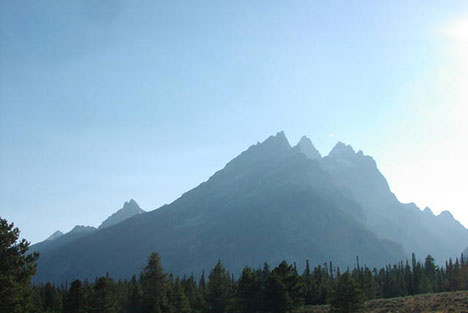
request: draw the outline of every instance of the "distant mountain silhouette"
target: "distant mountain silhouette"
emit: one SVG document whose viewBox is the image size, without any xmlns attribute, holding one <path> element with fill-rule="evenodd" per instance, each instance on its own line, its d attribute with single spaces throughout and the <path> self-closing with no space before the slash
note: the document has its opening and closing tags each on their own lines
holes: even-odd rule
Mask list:
<svg viewBox="0 0 468 313">
<path fill-rule="evenodd" d="M 69 232 L 64 234 L 58 230 L 50 236 L 44 241 L 38 243 L 31 246 L 31 251 L 41 252 L 39 253 L 44 254 L 50 251 L 59 248 L 68 244 L 97 230 L 91 226 L 87 226 L 77 225 Z"/>
<path fill-rule="evenodd" d="M 447 211 L 442 212 L 439 216 L 435 216 L 429 208 L 422 212 L 415 204 L 401 204 L 391 191 L 385 178 L 378 169 L 375 161 L 369 156 L 364 155 L 361 150 L 356 153 L 351 146 L 339 142 L 329 154 L 320 161 L 322 168 L 331 175 L 336 185 L 342 188 L 344 192 L 360 204 L 364 212 L 365 222 L 369 229 L 379 236 L 402 244 L 407 253 L 414 252 L 421 257 L 431 254 L 438 262 L 444 262 L 446 258 L 456 256 L 468 242 L 468 231 Z"/>
<path fill-rule="evenodd" d="M 36 251 L 42 254 L 46 254 L 50 251 L 58 248 L 96 231 L 97 229 L 91 226 L 76 225 L 72 230 L 65 234 L 60 231 L 56 231 L 45 240 L 31 246 L 31 251 Z M 124 203 L 123 207 L 105 220 L 99 227 L 100 229 L 117 224 L 135 215 L 146 212 L 138 206 L 135 200 L 132 199 Z"/>
<path fill-rule="evenodd" d="M 55 232 L 46 239 L 46 241 L 54 240 L 64 235 L 64 233 L 60 231 L 57 231 Z"/>
<path fill-rule="evenodd" d="M 135 200 L 132 199 L 127 202 L 125 202 L 122 208 L 113 214 L 108 218 L 104 221 L 102 223 L 99 227 L 99 229 L 105 228 L 119 223 L 135 215 L 145 213 L 145 211 L 139 207 Z"/>
<path fill-rule="evenodd" d="M 331 260 L 338 266 L 352 266 L 357 255 L 362 263 L 378 266 L 395 262 L 408 256 L 413 251 L 420 253 L 420 258 L 429 253 L 440 258 L 458 254 L 461 250 L 459 242 L 467 242 L 468 231 L 452 218 L 442 214 L 437 217 L 421 211 L 412 205 L 401 204 L 391 192 L 383 175 L 378 171 L 375 161 L 361 152 L 356 153 L 351 146 L 339 142 L 328 156 L 322 158 L 309 139 L 304 136 L 296 147 L 291 147 L 284 133 L 281 132 L 247 149 L 211 177 L 170 204 L 146 213 L 138 214 L 119 223 L 100 229 L 59 247 L 42 252 L 36 280 L 60 282 L 77 278 L 91 278 L 108 273 L 115 277 L 129 277 L 142 269 L 151 251 L 159 251 L 165 269 L 176 274 L 200 273 L 203 269 L 209 270 L 219 258 L 234 274 L 246 265 L 258 267 L 265 261 L 275 264 L 282 260 L 295 261 L 300 268 L 307 259 L 314 265 Z"/>
</svg>

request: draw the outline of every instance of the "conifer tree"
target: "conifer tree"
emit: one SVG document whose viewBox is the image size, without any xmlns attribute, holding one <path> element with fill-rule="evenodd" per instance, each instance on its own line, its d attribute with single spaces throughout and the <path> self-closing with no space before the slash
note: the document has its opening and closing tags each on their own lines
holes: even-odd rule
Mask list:
<svg viewBox="0 0 468 313">
<path fill-rule="evenodd" d="M 279 274 L 273 271 L 269 276 L 267 280 L 265 288 L 264 303 L 264 311 L 271 313 L 280 313 L 287 312 L 292 306 L 292 301 L 281 278 Z"/>
<path fill-rule="evenodd" d="M 140 313 L 141 311 L 141 302 L 142 294 L 141 289 L 136 279 L 133 275 L 131 280 L 130 280 L 127 292 L 128 292 L 126 303 L 125 308 L 126 306 L 127 313 Z"/>
<path fill-rule="evenodd" d="M 44 311 L 50 313 L 57 313 L 61 311 L 62 305 L 61 296 L 60 296 L 58 291 L 55 286 L 54 286 L 49 282 L 44 286 L 43 307 Z"/>
<path fill-rule="evenodd" d="M 362 312 L 364 306 L 365 298 L 365 294 L 359 286 L 358 282 L 355 281 L 349 273 L 350 272 L 346 272 L 339 277 L 335 288 L 332 295 L 330 302 L 332 308 L 332 312 L 337 313 L 345 313 Z"/>
<path fill-rule="evenodd" d="M 211 313 L 221 313 L 226 312 L 230 304 L 232 292 L 231 278 L 229 274 L 222 264 L 219 259 L 216 265 L 210 273 L 207 288 L 207 297 L 208 311 Z"/>
<path fill-rule="evenodd" d="M 302 275 L 303 287 L 304 304 L 309 305 L 321 304 L 320 303 L 319 298 L 319 294 L 318 285 L 316 280 L 310 268 L 310 265 L 308 260 L 307 259 L 305 269 Z"/>
<path fill-rule="evenodd" d="M 0 312 L 17 313 L 22 313 L 29 312 L 32 308 L 32 303 L 30 282 L 31 278 L 36 272 L 36 262 L 39 256 L 37 253 L 28 254 L 29 244 L 25 239 L 18 241 L 20 231 L 14 227 L 13 223 L 9 224 L 6 219 L 0 218 Z"/>
<path fill-rule="evenodd" d="M 173 296 L 172 304 L 173 312 L 178 313 L 190 313 L 191 309 L 190 304 L 184 292 L 182 285 L 179 281 L 176 281 L 174 285 Z"/>
<path fill-rule="evenodd" d="M 90 312 L 95 313 L 118 313 L 118 305 L 116 296 L 116 292 L 114 282 L 108 277 L 101 277 L 97 279 L 94 285 L 93 292 L 91 296 L 90 303 Z"/>
<path fill-rule="evenodd" d="M 85 291 L 82 282 L 78 280 L 73 281 L 67 294 L 63 305 L 64 313 L 86 313 L 86 304 Z"/>
<path fill-rule="evenodd" d="M 193 274 L 187 279 L 185 276 L 182 282 L 183 289 L 188 301 L 189 301 L 191 307 L 193 307 L 196 302 L 196 300 L 198 293 L 197 288 Z"/>
<path fill-rule="evenodd" d="M 237 291 L 237 304 L 240 312 L 246 313 L 250 313 L 259 312 L 262 307 L 262 290 L 261 286 L 260 281 L 256 274 L 253 270 L 248 267 L 245 267 L 242 272 L 241 276 L 238 282 Z"/>
<path fill-rule="evenodd" d="M 160 260 L 160 256 L 156 253 L 152 253 L 150 256 L 141 276 L 142 294 L 142 313 L 162 313 L 167 306 L 166 295 L 166 276 L 163 271 Z"/>
<path fill-rule="evenodd" d="M 301 278 L 298 274 L 296 269 L 293 265 L 289 265 L 286 261 L 282 261 L 273 271 L 273 273 L 277 274 L 280 278 L 284 287 L 286 292 L 287 292 L 290 303 L 287 308 L 288 311 L 303 304 L 304 302 L 303 294 L 304 292 L 304 286 Z"/>
</svg>

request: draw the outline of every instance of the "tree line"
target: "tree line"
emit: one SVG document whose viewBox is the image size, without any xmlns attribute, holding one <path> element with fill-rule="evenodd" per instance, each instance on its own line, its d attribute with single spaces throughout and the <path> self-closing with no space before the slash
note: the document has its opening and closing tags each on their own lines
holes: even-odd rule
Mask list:
<svg viewBox="0 0 468 313">
<path fill-rule="evenodd" d="M 449 260 L 444 267 L 437 266 L 431 256 L 427 256 L 423 263 L 417 261 L 414 253 L 411 262 L 404 262 L 379 269 L 371 269 L 365 266 L 360 267 L 358 259 L 354 268 L 343 271 L 329 263 L 311 268 L 307 261 L 304 272 L 300 273 L 294 265 L 284 261 L 272 269 L 267 262 L 260 270 L 245 267 L 237 280 L 219 261 L 206 278 L 204 272 L 198 280 L 193 276 L 176 277 L 163 272 L 159 255 L 154 252 L 149 258 L 146 266 L 138 277 L 134 276 L 129 280 L 114 281 L 108 276 L 98 278 L 93 282 L 75 280 L 69 285 L 55 286 L 49 283 L 32 287 L 34 306 L 39 312 L 58 313 L 98 312 L 103 313 L 151 313 L 155 312 L 176 313 L 220 313 L 225 312 L 253 313 L 266 312 L 271 313 L 290 312 L 302 306 L 332 303 L 339 307 L 339 302 L 356 302 L 357 308 L 366 299 L 387 298 L 425 293 L 468 289 L 468 263 L 463 257 L 454 261 Z"/>
<path fill-rule="evenodd" d="M 255 269 L 246 266 L 237 278 L 219 261 L 207 275 L 203 272 L 198 279 L 193 276 L 176 277 L 163 271 L 159 255 L 155 252 L 150 255 L 142 272 L 128 280 L 114 280 L 107 275 L 96 279 L 92 282 L 79 280 L 57 286 L 50 283 L 31 286 L 30 279 L 35 272 L 35 263 L 38 256 L 34 254 L 27 254 L 28 243 L 25 241 L 17 242 L 19 232 L 3 219 L 1 225 L 0 284 L 0 312 L 71 313 L 245 313 L 270 313 L 291 312 L 305 305 L 332 304 L 336 312 L 350 312 L 359 311 L 366 299 L 385 298 L 425 293 L 468 289 L 468 261 L 462 256 L 454 261 L 448 260 L 444 266 L 437 266 L 431 256 L 427 256 L 423 262 L 419 262 L 413 253 L 411 261 L 401 262 L 378 269 L 360 265 L 358 257 L 353 269 L 341 269 L 330 262 L 312 267 L 307 261 L 304 271 L 299 271 L 294 264 L 290 264 L 285 261 L 272 268 L 267 262 L 260 268 Z"/>
</svg>

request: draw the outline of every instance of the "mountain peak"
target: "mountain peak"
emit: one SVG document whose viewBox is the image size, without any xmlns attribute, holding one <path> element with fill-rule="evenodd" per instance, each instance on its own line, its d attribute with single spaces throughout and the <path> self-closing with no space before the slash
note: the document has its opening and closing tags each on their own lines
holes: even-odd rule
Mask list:
<svg viewBox="0 0 468 313">
<path fill-rule="evenodd" d="M 344 143 L 339 141 L 329 153 L 328 158 L 330 158 L 349 165 L 357 165 L 357 164 L 374 167 L 377 167 L 375 160 L 369 156 L 364 154 L 362 150 L 356 152 L 351 145 L 348 145 Z"/>
<path fill-rule="evenodd" d="M 68 233 L 78 233 L 91 232 L 96 230 L 96 228 L 91 226 L 77 225 Z"/>
<path fill-rule="evenodd" d="M 434 215 L 432 211 L 429 207 L 427 207 L 422 211 L 425 213 L 430 215 Z"/>
<path fill-rule="evenodd" d="M 134 199 L 130 199 L 129 201 L 124 202 L 124 203 L 121 209 L 120 209 L 114 213 L 104 221 L 103 221 L 99 227 L 99 229 L 105 228 L 119 223 L 133 216 L 138 214 L 145 213 L 145 211 L 139 207 L 137 203 Z"/>
<path fill-rule="evenodd" d="M 314 146 L 312 142 L 308 137 L 304 136 L 303 136 L 298 143 L 293 149 L 303 153 L 304 154 L 310 159 L 321 159 L 321 156 L 319 152 Z"/>
<path fill-rule="evenodd" d="M 55 240 L 56 239 L 62 236 L 63 234 L 64 233 L 58 230 L 57 231 L 50 235 L 46 240 L 47 241 Z"/>
<path fill-rule="evenodd" d="M 334 146 L 334 147 L 329 154 L 329 156 L 335 157 L 352 156 L 350 155 L 354 156 L 356 154 L 354 150 L 351 145 L 347 145 L 340 141 Z"/>
<path fill-rule="evenodd" d="M 137 211 L 142 210 L 134 199 L 130 199 L 129 201 L 124 202 L 122 209 L 127 210 L 133 210 Z"/>
<path fill-rule="evenodd" d="M 454 218 L 452 214 L 447 210 L 442 211 L 438 216 L 441 217 L 446 218 L 444 219 L 454 220 Z"/>
<path fill-rule="evenodd" d="M 281 131 L 274 135 L 273 135 L 267 138 L 267 139 L 257 145 L 276 145 L 284 147 L 290 148 L 290 145 L 288 140 L 284 132 L 285 131 Z"/>
</svg>

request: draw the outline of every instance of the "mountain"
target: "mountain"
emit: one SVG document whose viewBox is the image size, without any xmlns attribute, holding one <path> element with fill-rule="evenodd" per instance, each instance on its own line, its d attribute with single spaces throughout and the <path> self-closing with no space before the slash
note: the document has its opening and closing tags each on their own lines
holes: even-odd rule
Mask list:
<svg viewBox="0 0 468 313">
<path fill-rule="evenodd" d="M 303 153 L 291 148 L 283 132 L 279 133 L 243 152 L 205 182 L 184 194 L 172 203 L 150 212 L 137 215 L 116 225 L 99 230 L 41 257 L 37 279 L 59 281 L 81 277 L 94 277 L 108 272 L 115 277 L 128 277 L 142 269 L 150 252 L 157 251 L 161 254 L 165 268 L 176 274 L 198 272 L 210 268 L 219 257 L 229 269 L 236 272 L 246 265 L 259 266 L 265 262 L 278 263 L 282 260 L 297 261 L 299 266 L 307 259 L 316 265 L 331 260 L 343 266 L 352 264 L 358 254 L 367 264 L 381 265 L 404 258 L 404 251 L 397 243 L 380 239 L 362 224 L 362 210 L 359 204 L 342 194 L 316 160 L 311 160 Z"/>
<path fill-rule="evenodd" d="M 119 223 L 135 215 L 145 213 L 145 211 L 139 207 L 135 200 L 132 199 L 126 202 L 125 202 L 122 208 L 113 214 L 104 221 L 103 221 L 99 227 L 99 229 L 102 229 Z"/>
<path fill-rule="evenodd" d="M 64 235 L 64 233 L 58 230 L 58 231 L 55 232 L 46 239 L 46 241 L 54 240 Z"/>
<path fill-rule="evenodd" d="M 51 251 L 66 245 L 78 239 L 86 236 L 96 231 L 97 229 L 91 226 L 76 225 L 72 230 L 64 234 L 60 231 L 56 231 L 45 240 L 33 245 L 30 247 L 31 251 L 39 252 L 43 255 L 45 255 Z M 124 203 L 123 207 L 117 211 L 100 224 L 99 229 L 102 229 L 119 223 L 135 215 L 146 212 L 138 206 L 135 200 L 132 199 Z"/>
<path fill-rule="evenodd" d="M 96 228 L 89 226 L 76 225 L 72 230 L 67 233 L 63 234 L 63 232 L 57 231 L 47 238 L 46 240 L 33 245 L 30 247 L 31 251 L 38 252 L 42 255 L 48 252 L 66 245 L 70 243 L 95 231 Z"/>
<path fill-rule="evenodd" d="M 301 152 L 307 156 L 308 158 L 313 160 L 317 159 L 321 159 L 321 156 L 319 152 L 314 146 L 309 138 L 305 136 L 303 136 L 295 147 L 293 147 L 293 150 L 300 152 Z"/>
<path fill-rule="evenodd" d="M 421 258 L 428 254 L 450 256 L 461 251 L 453 241 L 466 243 L 467 230 L 446 214 L 435 216 L 421 211 L 413 205 L 400 203 L 390 190 L 386 181 L 372 158 L 354 150 L 351 146 L 339 142 L 328 155 L 322 158 L 306 136 L 292 148 L 282 131 L 247 149 L 208 179 L 170 204 L 149 212 L 138 214 L 117 224 L 99 229 L 58 248 L 41 253 L 36 281 L 60 282 L 77 278 L 91 278 L 108 273 L 117 278 L 127 278 L 141 270 L 145 264 L 147 256 L 154 250 L 161 254 L 164 269 L 177 275 L 195 273 L 210 269 L 219 258 L 233 274 L 246 265 L 257 267 L 267 261 L 271 264 L 276 264 L 285 259 L 302 267 L 307 259 L 314 265 L 331 260 L 338 266 L 352 266 L 357 255 L 362 262 L 373 267 L 400 261 L 416 250 Z M 440 235 L 445 229 L 447 234 Z"/>
<path fill-rule="evenodd" d="M 400 203 L 396 197 L 391 191 L 385 178 L 378 169 L 375 161 L 372 157 L 364 155 L 362 151 L 357 152 L 350 146 L 339 142 L 332 150 L 329 155 L 320 160 L 321 167 L 331 175 L 336 185 L 342 188 L 343 193 L 347 194 L 362 206 L 366 224 L 370 230 L 381 238 L 385 238 L 402 244 L 407 253 L 414 252 L 421 257 L 431 254 L 439 262 L 443 262 L 449 257 L 456 257 L 468 243 L 468 231 L 446 210 L 436 217 L 429 208 L 423 211 L 413 204 Z"/>
</svg>

